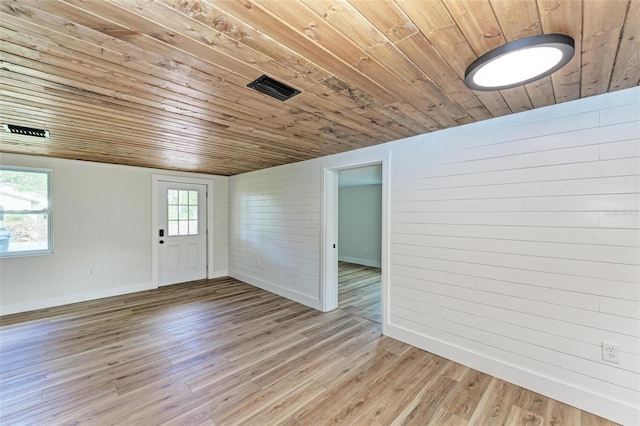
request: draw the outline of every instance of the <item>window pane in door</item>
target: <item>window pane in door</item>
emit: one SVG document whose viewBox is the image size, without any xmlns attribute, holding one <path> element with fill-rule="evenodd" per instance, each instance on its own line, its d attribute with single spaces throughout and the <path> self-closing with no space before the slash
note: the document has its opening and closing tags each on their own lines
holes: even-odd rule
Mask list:
<svg viewBox="0 0 640 426">
<path fill-rule="evenodd" d="M 182 205 L 187 205 L 189 204 L 188 193 L 190 191 L 186 191 L 180 190 L 179 193 L 179 204 Z"/>
<path fill-rule="evenodd" d="M 193 221 L 189 221 L 189 234 L 192 235 L 197 235 L 198 233 L 198 221 L 196 220 L 191 220 Z"/>
<path fill-rule="evenodd" d="M 178 203 L 178 191 L 176 190 L 168 190 L 168 204 L 171 205 L 177 205 Z"/>
<path fill-rule="evenodd" d="M 168 226 L 168 235 L 171 236 L 179 235 L 178 232 L 178 221 L 169 221 Z"/>
<path fill-rule="evenodd" d="M 177 204 L 176 206 L 169 205 L 171 206 L 168 206 L 168 220 L 170 221 L 174 220 L 178 220 L 178 208 Z"/>
<path fill-rule="evenodd" d="M 181 235 L 189 235 L 188 228 L 188 221 L 179 221 L 179 227 L 178 234 Z"/>
<path fill-rule="evenodd" d="M 168 236 L 194 235 L 198 235 L 198 201 L 199 203 L 198 191 L 183 190 L 173 189 L 169 189 L 167 195 L 167 202 Z"/>
<path fill-rule="evenodd" d="M 189 216 L 189 207 L 187 206 L 180 205 L 179 208 L 179 220 L 188 220 Z"/>
</svg>

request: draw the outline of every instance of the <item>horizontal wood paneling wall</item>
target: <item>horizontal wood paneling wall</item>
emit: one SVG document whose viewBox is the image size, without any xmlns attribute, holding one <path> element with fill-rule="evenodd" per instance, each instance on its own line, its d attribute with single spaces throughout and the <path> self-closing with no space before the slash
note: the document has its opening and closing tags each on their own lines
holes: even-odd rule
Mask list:
<svg viewBox="0 0 640 426">
<path fill-rule="evenodd" d="M 437 347 L 438 340 L 534 373 L 625 403 L 630 411 L 640 400 L 640 207 L 639 104 L 635 103 L 601 108 L 556 117 L 551 107 L 548 116 L 534 122 L 459 136 L 454 133 L 433 141 L 426 135 L 422 144 L 407 148 L 396 146 L 392 155 L 390 205 L 390 323 L 422 337 L 424 345 Z M 601 341 L 621 345 L 621 364 L 617 365 L 602 361 Z"/>
<path fill-rule="evenodd" d="M 623 92 L 591 98 L 429 134 L 376 147 L 390 150 L 389 321 L 385 329 L 391 336 L 628 425 L 640 422 L 637 407 L 640 399 L 640 89 L 636 88 Z M 313 224 L 320 218 L 321 171 L 353 152 L 231 178 L 230 268 L 311 296 L 319 293 L 319 238 Z M 621 346 L 621 364 L 610 364 L 601 359 L 601 341 Z M 276 258 L 260 270 L 253 265 L 258 256 Z"/>
<path fill-rule="evenodd" d="M 320 308 L 319 290 L 320 260 L 321 173 L 317 168 L 309 169 L 306 163 L 300 163 L 244 174 L 230 178 L 229 203 L 230 232 L 229 237 L 229 274 L 233 277 L 316 308 Z"/>
</svg>

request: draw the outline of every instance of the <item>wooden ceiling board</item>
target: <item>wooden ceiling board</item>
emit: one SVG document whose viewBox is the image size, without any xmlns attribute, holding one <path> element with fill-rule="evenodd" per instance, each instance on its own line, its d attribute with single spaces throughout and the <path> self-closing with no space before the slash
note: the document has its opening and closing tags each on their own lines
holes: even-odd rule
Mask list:
<svg viewBox="0 0 640 426">
<path fill-rule="evenodd" d="M 627 12 L 622 35 L 614 67 L 610 85 L 610 90 L 619 90 L 636 86 L 640 83 L 640 37 L 637 36 L 640 34 L 640 1 L 630 1 L 629 8 Z"/>
<path fill-rule="evenodd" d="M 93 53 L 97 61 L 111 60 L 111 62 L 126 61 L 126 66 L 119 69 L 118 75 L 127 78 L 121 81 L 123 85 L 133 85 L 142 79 L 148 80 L 153 79 L 154 71 L 151 66 L 140 61 L 128 53 L 124 59 L 115 55 L 115 58 L 110 58 L 112 51 L 105 49 L 112 46 L 105 46 L 101 39 L 95 42 L 100 44 L 95 52 L 91 52 L 91 47 L 95 45 L 84 43 L 74 47 L 72 43 L 81 39 L 78 38 L 71 38 L 64 35 L 50 32 L 46 33 L 46 39 L 40 41 L 40 50 L 44 51 L 49 42 L 46 40 L 54 40 L 60 45 L 65 45 L 74 48 L 75 50 L 67 50 L 67 55 L 74 59 L 80 54 L 86 58 L 84 65 L 90 64 L 91 60 L 89 54 Z M 156 84 L 154 88 L 163 86 L 177 92 L 172 96 L 188 101 L 192 98 L 206 101 L 209 99 L 205 93 L 173 82 L 179 80 L 179 76 L 176 76 L 172 71 L 168 71 L 158 68 L 156 72 L 159 76 L 159 80 L 152 81 L 152 84 Z M 127 72 L 129 68 L 136 68 L 144 73 L 133 76 Z M 51 16 L 43 16 L 48 23 L 55 18 Z M 10 19 L 3 19 L 4 25 L 10 25 Z M 84 34 L 73 34 L 74 36 L 87 38 Z M 169 82 L 162 78 L 168 75 L 170 78 Z M 125 46 L 115 47 L 121 49 L 130 47 L 120 43 Z M 8 38 L 6 30 L 3 34 L 3 38 Z M 103 75 L 103 71 L 99 68 L 98 73 Z M 254 111 L 248 111 L 252 114 L 258 114 Z M 108 64 L 104 64 L 103 67 L 108 67 Z M 22 25 L 25 30 L 27 25 Z M 207 88 L 206 84 L 201 87 Z M 104 78 L 109 78 L 106 74 Z M 64 39 L 70 39 L 70 42 Z"/>
<path fill-rule="evenodd" d="M 256 115 L 264 117 L 264 116 L 265 115 L 260 113 L 260 109 L 256 110 L 254 109 Z M 272 114 L 270 114 L 271 119 L 276 121 L 279 119 L 276 115 Z M 262 96 L 257 94 L 255 95 L 252 96 Z M 253 103 L 255 98 L 250 101 Z M 264 105 L 268 108 L 270 106 L 266 105 Z M 238 97 L 238 95 L 236 95 L 236 100 Z M 226 109 L 222 109 L 223 111 L 227 109 L 229 108 L 226 108 Z M 242 89 L 244 90 L 244 86 Z M 261 109 L 265 109 L 267 108 L 263 108 Z M 192 86 L 194 85 L 192 84 L 191 84 Z M 233 107 L 233 105 L 230 106 Z M 277 113 L 277 111 L 274 112 Z M 299 112 L 302 113 L 302 111 Z M 299 113 L 298 116 L 300 115 Z"/>
<path fill-rule="evenodd" d="M 609 0 L 605 2 L 592 0 L 587 0 L 587 3 L 583 4 L 583 23 L 581 97 L 607 93 L 619 44 L 621 32 L 630 1 L 638 0 Z"/>
<path fill-rule="evenodd" d="M 507 42 L 514 41 L 523 38 L 542 34 L 540 20 L 536 0 L 490 0 L 491 5 L 502 30 L 502 34 Z M 532 107 L 537 108 L 555 104 L 555 98 L 551 78 L 548 76 L 524 86 L 531 103 Z"/>
<path fill-rule="evenodd" d="M 542 33 L 558 33 L 570 35 L 574 40 L 574 56 L 568 64 L 550 76 L 552 81 L 554 94 L 556 103 L 562 103 L 580 98 L 581 76 L 581 61 L 582 55 L 581 51 L 582 35 L 582 0 L 537 0 L 538 10 L 541 23 Z"/>
<path fill-rule="evenodd" d="M 393 45 L 391 41 L 362 15 L 344 0 L 337 2 L 333 0 L 301 0 L 312 10 L 344 35 L 354 42 L 364 51 L 403 82 L 408 84 L 416 101 L 432 118 L 445 127 L 453 125 L 460 120 L 466 120 L 469 114 L 438 88 L 433 86 L 433 81 L 414 63 Z M 425 101 L 429 103 L 425 110 Z M 364 31 L 355 31 L 359 29 Z"/>
<path fill-rule="evenodd" d="M 445 0 L 444 4 L 476 55 L 479 56 L 507 42 L 502 32 L 490 3 L 486 0 Z M 520 112 L 532 109 L 532 104 L 523 86 L 499 91 L 512 112 Z"/>
<path fill-rule="evenodd" d="M 478 55 L 473 50 L 443 4 L 439 0 L 425 3 L 429 7 L 425 8 L 423 3 L 410 0 L 395 0 L 416 24 L 422 33 L 454 71 L 457 75 L 459 80 L 463 81 L 466 68 Z M 494 117 L 505 115 L 512 112 L 499 92 L 475 92 L 478 98 Z"/>
<path fill-rule="evenodd" d="M 392 43 L 396 43 L 405 39 L 419 32 L 416 26 L 393 0 L 382 0 L 373 2 L 370 0 L 349 0 L 349 3 L 354 7 L 389 39 Z"/>
<path fill-rule="evenodd" d="M 485 106 L 478 98 L 458 77 L 436 50 L 422 34 L 418 33 L 397 42 L 396 46 L 427 75 L 430 77 L 435 84 L 454 101 L 458 103 L 468 114 L 476 120 L 481 120 L 489 118 L 492 116 Z"/>
<path fill-rule="evenodd" d="M 0 152 L 37 155 L 225 175 L 231 175 L 337 153 L 521 111 L 631 87 L 640 84 L 640 0 L 300 0 L 7 0 L 0 2 L 0 122 L 49 129 L 52 137 L 44 139 L 0 132 Z M 476 57 L 506 42 L 532 35 L 561 32 L 575 37 L 576 55 L 567 66 L 548 77 L 522 87 L 496 92 L 471 91 L 463 83 L 465 69 Z M 302 91 L 283 103 L 248 88 L 247 84 L 264 73 Z"/>
<path fill-rule="evenodd" d="M 329 99 L 343 106 L 345 102 L 351 102 L 353 105 L 344 105 L 357 113 L 363 112 L 367 109 L 372 109 L 384 115 L 395 116 L 395 112 L 389 107 L 382 104 L 367 94 L 341 81 L 335 75 L 321 82 L 326 90 L 319 88 L 306 88 L 322 93 L 324 99 Z M 202 22 L 231 22 L 237 19 L 215 8 L 210 4 L 205 2 L 192 3 L 167 0 L 166 1 L 184 13 L 194 17 Z M 422 116 L 416 111 L 409 111 L 405 121 L 402 125 L 414 131 L 425 132 L 432 128 L 440 128 L 436 123 Z M 331 57 L 324 56 L 324 62 L 342 69 L 345 64 L 336 64 Z M 250 43 L 256 38 L 243 36 L 238 42 L 245 43 Z M 244 33 L 249 35 L 252 31 L 258 34 L 264 34 L 251 28 Z M 414 116 L 424 125 L 411 121 Z M 264 19 L 264 15 L 259 15 L 258 24 L 262 23 L 261 19 Z M 304 46 L 312 52 L 318 48 Z M 231 28 L 233 35 L 238 31 L 233 31 L 235 27 L 232 24 Z M 380 121 L 372 123 L 375 129 Z M 274 77 L 279 77 L 277 73 L 271 73 Z M 256 46 L 257 49 L 264 51 L 262 47 Z M 333 95 L 342 95 L 337 99 Z M 363 111 L 362 106 L 368 107 Z M 303 36 L 303 43 L 307 43 Z M 285 77 L 282 81 L 288 81 Z M 299 88 L 305 89 L 304 85 Z M 200 5 L 196 8 L 194 4 Z M 323 107 L 320 111 L 327 109 Z M 336 90 L 336 86 L 341 88 Z M 397 102 L 394 97 L 393 102 Z M 394 118 L 394 122 L 399 121 Z"/>
<path fill-rule="evenodd" d="M 420 93 L 419 81 L 415 81 L 411 84 L 386 67 L 380 61 L 358 46 L 357 41 L 351 40 L 331 25 L 323 22 L 322 17 L 315 14 L 301 3 L 297 2 L 283 2 L 279 0 L 261 0 L 258 4 L 263 6 L 274 13 L 288 24 L 293 24 L 299 35 L 305 35 L 316 44 L 314 57 L 321 62 L 324 52 L 335 46 L 341 46 L 341 49 L 334 49 L 334 54 L 364 76 L 373 82 L 376 77 L 386 82 L 389 88 L 389 92 L 404 100 L 403 107 L 424 114 L 429 120 L 427 128 L 433 127 L 431 121 L 437 122 L 437 128 L 443 128 L 455 125 L 454 120 L 436 108 L 434 102 Z M 401 65 L 398 69 L 405 70 Z M 395 100 L 391 105 L 398 104 Z"/>
</svg>

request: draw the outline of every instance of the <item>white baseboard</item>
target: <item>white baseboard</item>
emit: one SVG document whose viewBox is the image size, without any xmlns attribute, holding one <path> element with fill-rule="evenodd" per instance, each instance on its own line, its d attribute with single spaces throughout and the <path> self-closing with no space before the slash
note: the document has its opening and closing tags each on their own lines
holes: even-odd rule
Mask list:
<svg viewBox="0 0 640 426">
<path fill-rule="evenodd" d="M 640 410 L 634 406 L 588 389 L 582 388 L 538 373 L 468 349 L 439 340 L 396 325 L 385 324 L 384 331 L 388 336 L 427 351 L 525 388 L 573 406 L 624 425 L 640 425 Z"/>
<path fill-rule="evenodd" d="M 373 260 L 367 259 L 356 258 L 343 256 L 339 256 L 337 260 L 360 265 L 375 267 L 379 268 L 381 267 L 381 263 L 382 262 Z"/>
<path fill-rule="evenodd" d="M 226 277 L 228 276 L 228 271 L 226 270 L 221 270 L 217 271 L 212 271 L 208 278 L 209 279 L 213 279 L 217 278 Z"/>
<path fill-rule="evenodd" d="M 93 300 L 148 290 L 157 288 L 157 286 L 150 282 L 140 284 L 110 288 L 88 292 L 50 298 L 17 303 L 12 304 L 0 305 L 0 315 L 6 315 L 54 307 L 69 304 Z"/>
<path fill-rule="evenodd" d="M 229 276 L 236 279 L 265 290 L 305 305 L 318 310 L 321 310 L 321 304 L 319 299 L 311 297 L 302 293 L 294 291 L 256 277 L 237 272 L 230 271 Z"/>
</svg>

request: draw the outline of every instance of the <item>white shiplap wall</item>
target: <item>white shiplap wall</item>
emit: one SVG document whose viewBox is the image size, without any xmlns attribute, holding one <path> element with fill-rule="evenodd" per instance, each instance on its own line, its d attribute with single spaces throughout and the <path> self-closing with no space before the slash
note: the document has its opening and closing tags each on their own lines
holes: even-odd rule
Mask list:
<svg viewBox="0 0 640 426">
<path fill-rule="evenodd" d="M 547 381 L 536 389 L 556 398 L 631 424 L 640 401 L 640 244 L 638 211 L 640 204 L 639 122 L 638 90 L 619 97 L 623 105 L 598 104 L 592 100 L 581 101 L 582 111 L 572 112 L 569 104 L 523 114 L 533 119 L 502 127 L 499 118 L 491 129 L 426 138 L 417 147 L 394 146 L 391 168 L 390 217 L 390 334 L 531 388 L 541 377 Z M 620 366 L 601 361 L 601 341 L 619 344 L 622 352 Z M 572 389 L 588 389 L 589 398 Z"/>
<path fill-rule="evenodd" d="M 522 113 L 357 151 L 230 178 L 230 268 L 232 275 L 318 308 L 320 289 L 320 226 L 322 190 L 321 169 L 386 151 L 390 159 L 388 277 L 389 322 L 385 326 L 386 334 L 584 409 L 627 424 L 640 424 L 640 151 L 640 88 L 629 90 Z M 601 360 L 601 341 L 621 345 L 621 364 L 611 364 Z"/>
<path fill-rule="evenodd" d="M 316 168 L 308 169 L 306 162 L 230 177 L 229 196 L 229 272 L 231 276 L 273 292 L 319 309 L 320 251 L 321 179 L 320 170 Z"/>
</svg>

